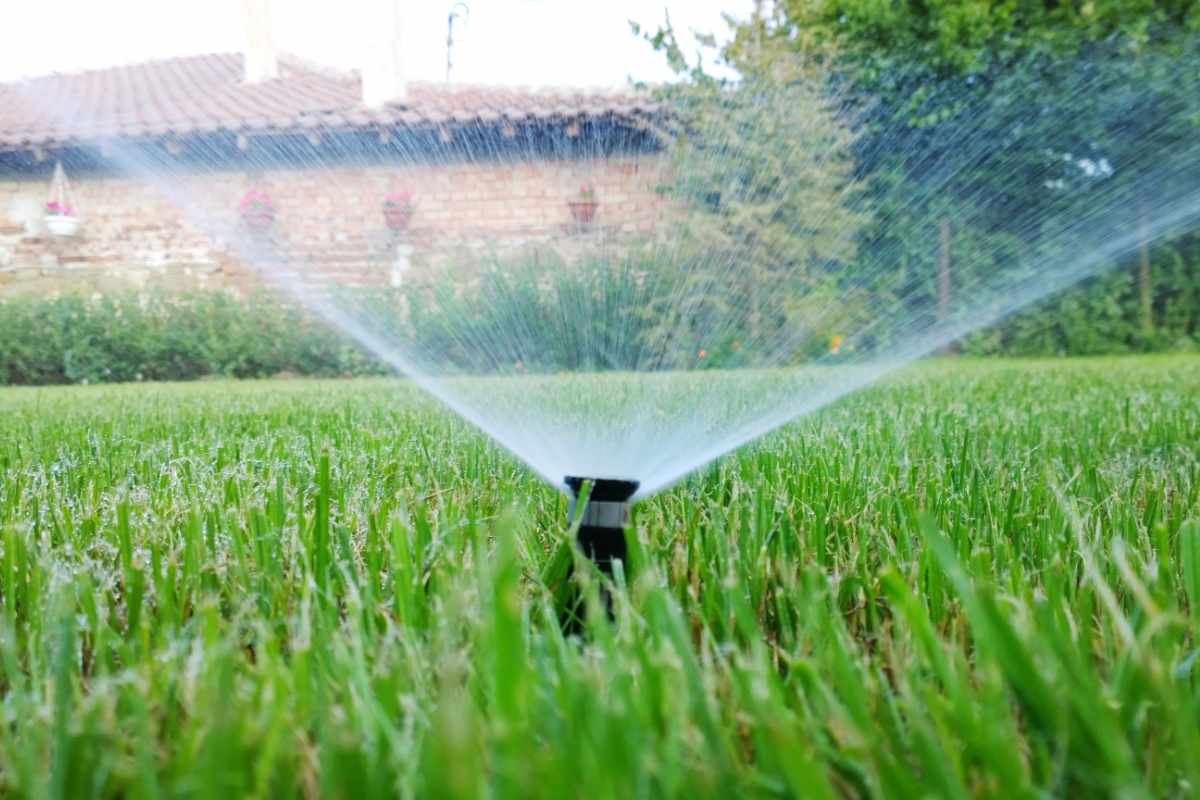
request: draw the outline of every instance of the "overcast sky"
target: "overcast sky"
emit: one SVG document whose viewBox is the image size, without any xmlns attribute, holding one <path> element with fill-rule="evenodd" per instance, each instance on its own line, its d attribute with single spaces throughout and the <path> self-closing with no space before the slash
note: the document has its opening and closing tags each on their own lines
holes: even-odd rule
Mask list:
<svg viewBox="0 0 1200 800">
<path fill-rule="evenodd" d="M 652 29 L 663 19 L 666 8 L 679 32 L 728 33 L 721 12 L 744 18 L 749 12 L 754 0 L 469 0 L 470 16 L 455 25 L 454 81 L 538 85 L 621 85 L 630 78 L 653 81 L 670 78 L 661 56 L 630 32 L 630 19 Z M 6 0 L 0 35 L 0 80 L 102 67 L 181 55 L 242 51 L 244 44 L 244 0 Z M 354 68 L 361 43 L 365 5 L 379 0 L 271 0 L 276 49 L 335 66 Z M 447 14 L 454 3 L 443 0 L 410 0 L 407 4 L 404 41 L 406 73 L 411 80 L 445 80 Z"/>
</svg>

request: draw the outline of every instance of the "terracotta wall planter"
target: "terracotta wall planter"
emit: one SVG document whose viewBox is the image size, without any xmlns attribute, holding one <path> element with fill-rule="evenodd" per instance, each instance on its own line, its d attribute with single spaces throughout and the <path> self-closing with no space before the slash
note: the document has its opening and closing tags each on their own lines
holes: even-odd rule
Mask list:
<svg viewBox="0 0 1200 800">
<path fill-rule="evenodd" d="M 247 228 L 254 233 L 264 233 L 268 231 L 272 228 L 274 221 L 274 213 L 267 211 L 254 211 L 242 213 L 242 219 Z"/>
<path fill-rule="evenodd" d="M 573 218 L 577 223 L 583 224 L 587 224 L 591 223 L 596 213 L 599 203 L 594 200 L 579 200 L 568 202 Z"/>
<path fill-rule="evenodd" d="M 385 205 L 383 212 L 384 219 L 386 224 L 389 229 L 395 232 L 401 232 L 407 230 L 411 222 L 413 214 L 412 210 L 401 207 L 390 207 Z"/>
</svg>

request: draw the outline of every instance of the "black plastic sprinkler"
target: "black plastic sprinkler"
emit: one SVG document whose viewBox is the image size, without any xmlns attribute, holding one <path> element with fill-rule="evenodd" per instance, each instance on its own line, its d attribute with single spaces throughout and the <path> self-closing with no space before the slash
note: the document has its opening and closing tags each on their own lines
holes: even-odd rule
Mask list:
<svg viewBox="0 0 1200 800">
<path fill-rule="evenodd" d="M 587 478 L 569 476 L 564 479 L 572 494 L 569 510 L 570 521 L 574 523 L 578 515 L 580 519 L 578 540 L 581 551 L 592 560 L 603 573 L 609 576 L 613 575 L 613 562 L 619 560 L 625 563 L 627 554 L 624 531 L 630 519 L 630 500 L 641 485 L 636 481 L 619 479 Z M 579 495 L 585 483 L 591 483 L 591 489 L 583 508 L 579 508 Z"/>
<path fill-rule="evenodd" d="M 628 569 L 625 529 L 630 519 L 630 501 L 639 487 L 639 482 L 630 480 L 567 476 L 564 480 L 571 492 L 569 519 L 572 524 L 579 520 L 578 542 L 580 549 L 597 567 L 603 574 L 611 578 L 614 573 L 614 563 L 621 560 L 624 570 Z M 577 597 L 568 606 L 563 621 L 565 633 L 582 633 L 581 621 L 583 617 L 582 597 Z M 606 588 L 601 587 L 601 595 L 611 617 L 612 613 L 611 596 Z M 579 497 L 586 482 L 592 485 L 581 509 Z"/>
</svg>

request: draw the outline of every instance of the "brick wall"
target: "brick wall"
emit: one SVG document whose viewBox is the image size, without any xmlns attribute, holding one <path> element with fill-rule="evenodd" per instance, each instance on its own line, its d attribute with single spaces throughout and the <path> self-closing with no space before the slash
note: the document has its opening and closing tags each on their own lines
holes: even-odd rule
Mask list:
<svg viewBox="0 0 1200 800">
<path fill-rule="evenodd" d="M 163 287 L 179 289 L 203 287 L 246 288 L 260 280 L 252 264 L 266 255 L 317 278 L 351 284 L 393 283 L 432 264 L 477 260 L 486 253 L 509 254 L 527 247 L 550 247 L 569 257 L 583 249 L 651 230 L 666 209 L 665 201 L 653 188 L 663 180 L 663 163 L 660 157 L 643 155 L 596 160 L 396 167 L 326 168 L 304 171 L 228 172 L 184 175 L 150 181 L 125 178 L 71 176 L 72 200 L 83 223 L 75 237 L 55 238 L 45 232 L 41 211 L 48 187 L 45 179 L 0 181 L 0 294 Z M 278 217 L 267 236 L 248 233 L 237 215 L 238 200 L 250 187 L 266 190 L 275 201 Z M 411 190 L 418 207 L 408 230 L 400 234 L 387 230 L 382 217 L 382 199 L 388 191 Z M 567 204 L 585 179 L 594 183 L 600 208 L 590 225 L 574 224 Z"/>
</svg>

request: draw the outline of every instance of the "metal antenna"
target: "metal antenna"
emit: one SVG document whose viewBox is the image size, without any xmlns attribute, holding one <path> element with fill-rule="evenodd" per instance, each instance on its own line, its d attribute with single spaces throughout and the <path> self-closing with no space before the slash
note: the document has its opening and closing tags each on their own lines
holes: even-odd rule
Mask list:
<svg viewBox="0 0 1200 800">
<path fill-rule="evenodd" d="M 471 11 L 465 2 L 457 2 L 451 8 L 448 15 L 447 26 L 447 37 L 446 44 L 447 48 L 446 59 L 446 83 L 450 81 L 452 66 L 453 30 L 455 19 L 461 19 L 465 22 Z"/>
</svg>

